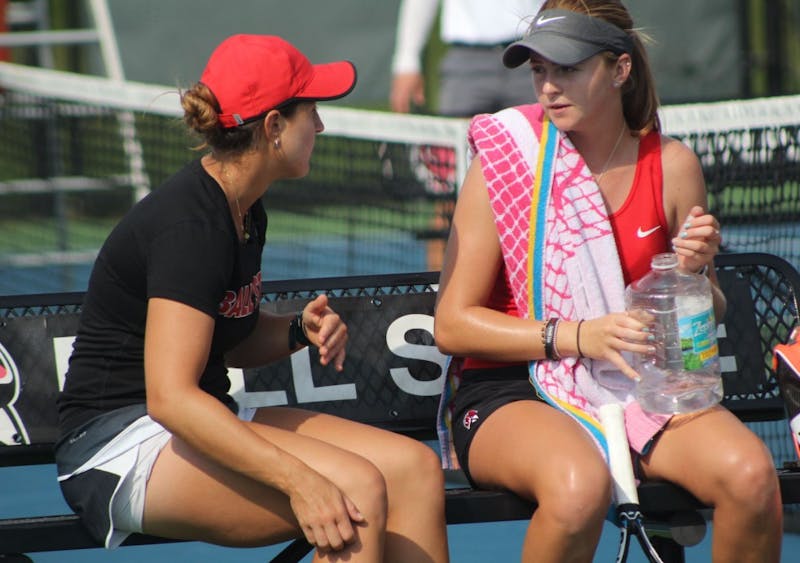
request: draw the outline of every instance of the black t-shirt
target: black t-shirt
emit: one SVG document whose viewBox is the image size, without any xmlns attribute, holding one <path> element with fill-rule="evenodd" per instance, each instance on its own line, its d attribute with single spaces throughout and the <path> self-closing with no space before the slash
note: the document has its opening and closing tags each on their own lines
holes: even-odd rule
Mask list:
<svg viewBox="0 0 800 563">
<path fill-rule="evenodd" d="M 64 388 L 58 400 L 60 428 L 65 433 L 97 415 L 128 405 L 145 402 L 144 363 L 144 337 L 148 299 L 156 296 L 184 303 L 215 318 L 215 327 L 208 362 L 199 382 L 203 390 L 227 403 L 230 384 L 224 363 L 224 354 L 251 333 L 256 323 L 261 290 L 261 255 L 265 239 L 267 218 L 259 200 L 253 205 L 245 222 L 249 229 L 249 240 L 240 243 L 224 192 L 196 159 L 134 206 L 110 234 L 100 251 L 91 274 Z"/>
</svg>

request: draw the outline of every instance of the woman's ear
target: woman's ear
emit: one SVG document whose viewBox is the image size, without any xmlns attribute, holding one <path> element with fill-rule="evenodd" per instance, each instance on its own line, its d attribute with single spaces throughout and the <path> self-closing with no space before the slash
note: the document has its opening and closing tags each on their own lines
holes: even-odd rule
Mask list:
<svg viewBox="0 0 800 563">
<path fill-rule="evenodd" d="M 269 144 L 273 145 L 277 148 L 280 144 L 280 135 L 284 126 L 284 119 L 281 113 L 277 110 L 271 110 L 264 119 L 263 123 L 265 138 Z"/>
<path fill-rule="evenodd" d="M 624 52 L 617 60 L 615 64 L 613 81 L 614 87 L 621 87 L 628 79 L 630 75 L 632 62 L 630 55 Z"/>
</svg>

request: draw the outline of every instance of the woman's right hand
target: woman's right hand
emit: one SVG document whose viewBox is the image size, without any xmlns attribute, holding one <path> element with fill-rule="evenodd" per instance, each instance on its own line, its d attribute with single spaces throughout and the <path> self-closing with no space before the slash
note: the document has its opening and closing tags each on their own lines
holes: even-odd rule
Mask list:
<svg viewBox="0 0 800 563">
<path fill-rule="evenodd" d="M 620 352 L 625 351 L 646 354 L 653 352 L 652 335 L 647 329 L 647 325 L 628 313 L 612 313 L 604 316 L 583 321 L 580 327 L 580 349 L 584 357 L 609 361 L 628 377 L 638 381 L 639 375 L 625 360 Z"/>
<path fill-rule="evenodd" d="M 294 490 L 289 494 L 291 507 L 306 539 L 311 545 L 322 552 L 341 550 L 355 539 L 355 531 L 353 523 L 362 523 L 365 519 L 353 502 L 332 482 L 317 472 L 309 468 L 300 475 L 295 484 Z"/>
</svg>

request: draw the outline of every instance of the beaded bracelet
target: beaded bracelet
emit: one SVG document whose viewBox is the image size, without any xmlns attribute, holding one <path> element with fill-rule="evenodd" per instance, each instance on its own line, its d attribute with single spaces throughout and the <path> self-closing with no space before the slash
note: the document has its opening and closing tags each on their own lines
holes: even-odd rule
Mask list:
<svg viewBox="0 0 800 563">
<path fill-rule="evenodd" d="M 305 331 L 305 328 L 302 317 L 303 314 L 300 310 L 292 319 L 289 324 L 288 340 L 290 352 L 298 349 L 298 344 L 306 346 L 310 345 L 311 343 Z"/>
</svg>

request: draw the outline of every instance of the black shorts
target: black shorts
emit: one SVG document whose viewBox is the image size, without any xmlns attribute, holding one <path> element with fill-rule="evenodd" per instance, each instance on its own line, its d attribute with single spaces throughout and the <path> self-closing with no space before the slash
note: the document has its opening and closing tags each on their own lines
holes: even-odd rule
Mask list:
<svg viewBox="0 0 800 563">
<path fill-rule="evenodd" d="M 502 368 L 465 370 L 462 374 L 462 379 L 455 395 L 452 433 L 454 446 L 458 461 L 470 483 L 475 485 L 470 476 L 468 460 L 471 442 L 478 428 L 497 409 L 509 403 L 523 400 L 542 401 L 529 380 L 528 365 L 521 364 Z"/>
</svg>

